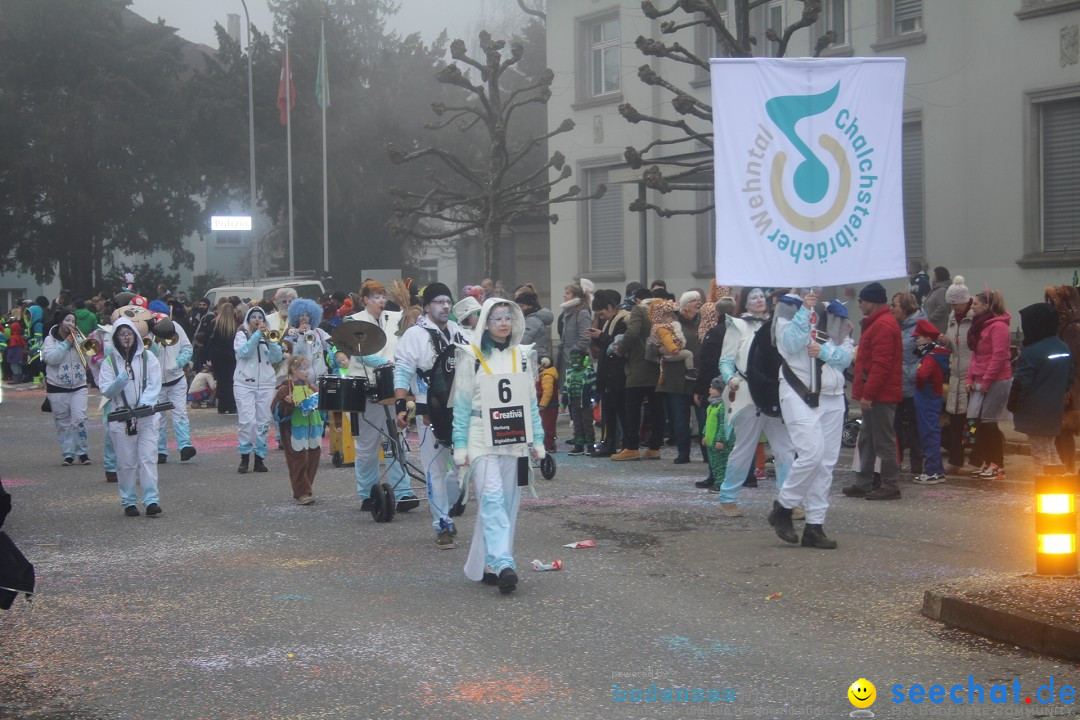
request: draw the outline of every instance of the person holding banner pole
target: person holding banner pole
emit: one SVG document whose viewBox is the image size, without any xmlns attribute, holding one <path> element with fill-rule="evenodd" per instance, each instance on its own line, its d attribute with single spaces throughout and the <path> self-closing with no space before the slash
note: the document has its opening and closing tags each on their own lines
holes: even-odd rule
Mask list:
<svg viewBox="0 0 1080 720">
<path fill-rule="evenodd" d="M 750 347 L 756 333 L 769 320 L 765 292 L 760 288 L 752 288 L 746 294 L 744 315 L 740 318 L 728 317 L 720 363 L 720 374 L 727 386 L 727 398 L 726 402 L 728 441 L 734 433 L 734 447 L 729 457 L 719 499 L 721 512 L 728 517 L 740 517 L 745 515 L 736 502 L 740 490 L 752 465 L 761 433 L 765 433 L 773 453 L 777 482 L 780 487 L 784 484 L 795 455 L 791 440 L 781 418 L 766 415 L 758 410 L 750 393 L 749 384 L 746 380 Z"/>
<path fill-rule="evenodd" d="M 471 465 L 473 484 L 479 510 L 464 573 L 469 579 L 497 586 L 503 595 L 515 591 L 518 580 L 513 554 L 513 541 L 522 485 L 528 485 L 529 453 L 539 460 L 545 456 L 544 436 L 535 394 L 535 358 L 530 348 L 519 344 L 524 331 L 524 315 L 515 303 L 490 297 L 483 305 L 476 330 L 481 334 L 471 345 L 458 345 L 455 364 L 453 438 L 455 464 L 460 467 Z"/>
<path fill-rule="evenodd" d="M 836 301 L 828 309 L 828 339 L 821 344 L 815 331 L 818 295 L 812 291 L 801 297 L 790 294 L 782 296 L 777 303 L 772 330 L 782 360 L 779 391 L 783 420 L 798 453 L 788 478 L 779 491 L 769 518 L 777 535 L 786 542 L 793 543 L 800 541 L 792 523 L 792 510 L 804 506 L 806 523 L 801 540 L 801 546 L 834 550 L 838 544 L 824 534 L 824 521 L 829 502 L 829 492 L 840 448 L 845 409 L 845 378 L 843 372 L 852 362 L 854 350 L 846 308 Z"/>
</svg>

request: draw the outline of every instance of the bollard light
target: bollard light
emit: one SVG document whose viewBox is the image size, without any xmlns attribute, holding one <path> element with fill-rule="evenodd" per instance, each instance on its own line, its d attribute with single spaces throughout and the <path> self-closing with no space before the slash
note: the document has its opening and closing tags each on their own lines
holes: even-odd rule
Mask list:
<svg viewBox="0 0 1080 720">
<path fill-rule="evenodd" d="M 1073 576 L 1078 572 L 1076 495 L 1077 489 L 1076 475 L 1064 475 L 1064 468 L 1046 468 L 1047 474 L 1037 476 L 1035 482 L 1036 504 L 1036 573 L 1040 575 L 1058 575 Z"/>
</svg>

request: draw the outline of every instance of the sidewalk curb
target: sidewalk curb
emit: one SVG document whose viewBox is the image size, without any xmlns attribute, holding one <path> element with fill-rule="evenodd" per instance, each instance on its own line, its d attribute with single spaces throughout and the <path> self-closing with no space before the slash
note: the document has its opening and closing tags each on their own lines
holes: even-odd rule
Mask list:
<svg viewBox="0 0 1080 720">
<path fill-rule="evenodd" d="M 1080 631 L 1040 618 L 1033 614 L 1018 610 L 1009 612 L 979 604 L 966 598 L 931 589 L 925 591 L 921 613 L 929 618 L 960 629 L 1037 652 L 1080 662 Z"/>
</svg>

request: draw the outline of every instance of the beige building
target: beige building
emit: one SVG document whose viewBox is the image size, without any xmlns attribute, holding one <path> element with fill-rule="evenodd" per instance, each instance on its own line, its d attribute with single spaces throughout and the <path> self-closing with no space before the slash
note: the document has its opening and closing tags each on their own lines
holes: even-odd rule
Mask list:
<svg viewBox="0 0 1080 720">
<path fill-rule="evenodd" d="M 822 0 L 825 11 L 817 27 L 796 33 L 786 56 L 811 56 L 814 43 L 826 29 L 836 30 L 839 40 L 824 56 L 902 56 L 908 60 L 904 104 L 904 206 L 908 257 L 964 275 L 973 292 L 987 285 L 1003 292 L 1011 311 L 1042 299 L 1043 285 L 1069 283 L 1080 266 L 1080 65 L 1078 61 L 1079 0 Z M 640 188 L 640 172 L 627 169 L 623 149 L 680 137 L 680 132 L 650 123 L 629 124 L 618 112 L 619 104 L 628 102 L 642 113 L 679 121 L 668 91 L 643 84 L 637 77 L 639 67 L 646 64 L 670 82 L 709 103 L 708 73 L 694 66 L 644 56 L 634 44 L 638 36 L 680 43 L 704 58 L 711 54 L 713 39 L 699 28 L 684 29 L 675 35 L 660 35 L 660 21 L 686 18 L 681 12 L 653 21 L 643 15 L 639 0 L 548 0 L 548 62 L 556 76 L 547 117 L 552 128 L 568 116 L 576 122 L 575 130 L 550 141 L 571 160 L 577 183 L 584 189 L 608 182 L 608 194 L 600 200 L 559 208 L 560 222 L 551 228 L 551 274 L 553 290 L 579 275 L 621 291 L 626 281 L 664 278 L 672 291 L 706 285 L 713 275 L 714 221 L 707 215 L 663 219 L 626 209 L 643 192 L 646 201 L 677 210 L 709 205 L 709 193 L 676 192 L 666 195 Z M 762 55 L 771 53 L 763 28 L 785 26 L 799 17 L 801 2 L 775 0 L 755 10 L 751 20 Z M 687 143 L 657 147 L 668 154 L 702 154 L 706 146 Z M 735 0 L 713 0 L 722 12 Z M 888 286 L 899 290 L 907 281 L 900 277 Z M 673 0 L 654 0 L 656 7 L 667 8 Z"/>
</svg>

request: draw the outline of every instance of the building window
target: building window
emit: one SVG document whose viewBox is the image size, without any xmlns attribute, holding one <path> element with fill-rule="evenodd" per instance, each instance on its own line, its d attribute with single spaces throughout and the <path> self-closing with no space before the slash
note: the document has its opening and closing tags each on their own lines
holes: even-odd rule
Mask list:
<svg viewBox="0 0 1080 720">
<path fill-rule="evenodd" d="M 589 96 L 595 97 L 619 91 L 621 70 L 619 41 L 620 37 L 619 18 L 615 16 L 594 22 L 587 26 L 588 42 L 588 62 Z"/>
<path fill-rule="evenodd" d="M 924 260 L 926 256 L 925 237 L 924 172 L 924 149 L 922 119 L 915 121 L 904 122 L 902 132 L 903 203 L 906 255 L 907 259 Z"/>
<path fill-rule="evenodd" d="M 624 271 L 623 219 L 624 203 L 622 197 L 622 185 L 608 183 L 608 168 L 586 170 L 587 190 L 591 195 L 600 184 L 607 184 L 607 190 L 602 198 L 587 201 L 587 265 L 590 272 L 620 272 Z"/>
<path fill-rule="evenodd" d="M 697 223 L 697 275 L 706 276 L 715 277 L 716 225 L 716 219 L 715 206 L 707 212 L 703 212 L 695 216 Z M 712 192 L 696 192 L 696 203 L 698 210 L 714 205 L 714 196 Z"/>
<path fill-rule="evenodd" d="M 220 246 L 227 246 L 232 247 L 241 245 L 241 231 L 219 231 L 216 233 L 217 245 Z"/>
<path fill-rule="evenodd" d="M 893 0 L 893 35 L 900 35 L 922 31 L 922 0 Z"/>
<path fill-rule="evenodd" d="M 825 0 L 824 7 L 825 30 L 834 32 L 836 36 L 834 46 L 845 46 L 850 44 L 848 33 L 848 0 Z"/>
<path fill-rule="evenodd" d="M 784 32 L 784 8 L 782 2 L 773 2 L 768 5 L 766 9 L 765 22 L 765 27 L 773 29 L 778 37 L 782 37 Z M 765 54 L 770 57 L 778 57 L 779 45 L 777 42 L 765 40 Z M 762 33 L 762 39 L 764 40 L 764 33 Z"/>
<path fill-rule="evenodd" d="M 1038 106 L 1039 134 L 1038 164 L 1040 173 L 1039 182 L 1040 205 L 1039 209 L 1043 251 L 1080 252 L 1080 96 L 1064 100 L 1044 103 Z"/>
</svg>

